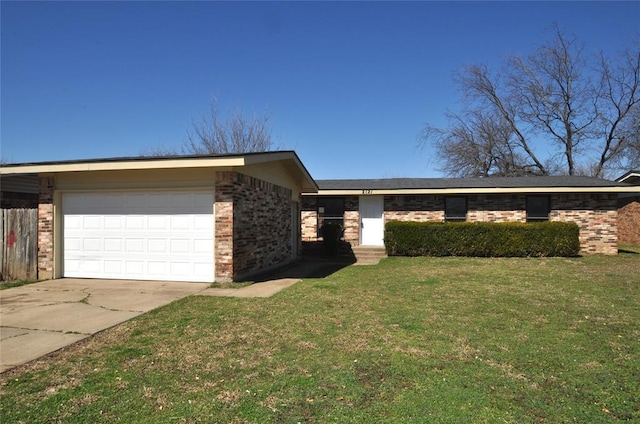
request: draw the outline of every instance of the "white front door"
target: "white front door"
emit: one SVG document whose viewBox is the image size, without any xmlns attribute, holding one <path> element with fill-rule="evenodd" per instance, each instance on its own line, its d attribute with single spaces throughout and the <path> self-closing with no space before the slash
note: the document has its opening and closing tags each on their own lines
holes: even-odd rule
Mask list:
<svg viewBox="0 0 640 424">
<path fill-rule="evenodd" d="M 361 231 L 361 245 L 379 246 L 383 246 L 384 226 L 383 212 L 384 210 L 384 200 L 383 196 L 360 196 L 359 201 L 359 207 Z"/>
</svg>

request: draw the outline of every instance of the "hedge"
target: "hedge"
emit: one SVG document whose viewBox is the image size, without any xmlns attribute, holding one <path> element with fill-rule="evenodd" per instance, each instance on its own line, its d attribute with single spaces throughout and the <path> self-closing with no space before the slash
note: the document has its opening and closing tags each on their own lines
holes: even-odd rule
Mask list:
<svg viewBox="0 0 640 424">
<path fill-rule="evenodd" d="M 488 257 L 514 257 L 577 256 L 580 249 L 578 225 L 574 223 L 560 222 L 516 223 L 490 223 L 484 222 L 472 223 L 412 222 L 390 221 L 385 226 L 385 247 L 389 256 L 465 256 Z"/>
</svg>

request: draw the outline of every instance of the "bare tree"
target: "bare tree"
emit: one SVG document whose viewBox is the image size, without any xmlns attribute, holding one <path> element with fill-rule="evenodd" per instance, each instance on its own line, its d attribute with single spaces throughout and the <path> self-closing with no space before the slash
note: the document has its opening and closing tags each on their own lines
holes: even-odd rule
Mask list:
<svg viewBox="0 0 640 424">
<path fill-rule="evenodd" d="M 263 152 L 279 148 L 272 142 L 271 129 L 269 122 L 269 117 L 266 113 L 261 115 L 255 114 L 248 116 L 238 107 L 226 113 L 226 118 L 222 117 L 215 99 L 211 102 L 208 115 L 193 121 L 191 127 L 187 132 L 186 141 L 178 148 L 168 148 L 160 146 L 146 149 L 142 154 L 146 156 L 193 155 L 207 155 L 233 153 Z"/>
<path fill-rule="evenodd" d="M 439 130 L 427 125 L 421 137 L 422 142 L 433 143 L 443 164 L 442 170 L 450 174 L 480 175 L 569 174 L 587 173 L 596 176 L 603 176 L 609 169 L 618 167 L 632 159 L 634 126 L 632 122 L 640 103 L 640 49 L 626 49 L 615 61 L 601 54 L 598 58 L 586 57 L 583 46 L 574 38 L 567 37 L 555 26 L 552 40 L 544 44 L 528 57 L 512 56 L 507 58 L 501 73 L 492 74 L 486 66 L 469 64 L 456 78 L 456 82 L 463 94 L 463 112 L 456 114 L 448 113 L 449 127 Z M 478 152 L 482 152 L 483 160 L 478 160 Z"/>
</svg>

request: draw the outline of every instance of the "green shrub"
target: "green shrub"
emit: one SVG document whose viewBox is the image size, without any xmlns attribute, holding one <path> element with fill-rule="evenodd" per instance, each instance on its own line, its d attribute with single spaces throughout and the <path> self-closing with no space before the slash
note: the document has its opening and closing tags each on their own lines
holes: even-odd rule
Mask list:
<svg viewBox="0 0 640 424">
<path fill-rule="evenodd" d="M 410 222 L 392 221 L 385 225 L 385 245 L 388 255 L 395 256 L 469 256 L 484 257 L 577 256 L 580 248 L 579 239 L 579 229 L 576 223 L 556 222 L 524 223 L 489 223 L 485 222 L 473 223 Z"/>
</svg>

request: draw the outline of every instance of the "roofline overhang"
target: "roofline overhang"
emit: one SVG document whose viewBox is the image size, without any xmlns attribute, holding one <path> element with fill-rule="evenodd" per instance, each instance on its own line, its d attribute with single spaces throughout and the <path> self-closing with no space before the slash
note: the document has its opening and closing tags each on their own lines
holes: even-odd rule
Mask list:
<svg viewBox="0 0 640 424">
<path fill-rule="evenodd" d="M 633 170 L 635 171 L 630 171 L 621 176 L 616 179 L 617 182 L 621 182 L 623 183 L 627 180 L 631 179 L 632 178 L 640 178 L 640 171 Z"/>
<path fill-rule="evenodd" d="M 164 157 L 158 158 L 150 157 L 122 158 L 51 162 L 47 162 L 28 164 L 13 164 L 0 166 L 0 175 L 9 175 L 30 174 L 49 175 L 61 173 L 77 172 L 170 169 L 203 168 L 221 168 L 240 167 L 271 162 L 282 162 L 286 164 L 287 169 L 293 173 L 295 177 L 301 179 L 301 192 L 317 192 L 318 188 L 317 184 L 311 176 L 294 151 L 269 152 L 218 156 L 198 156 Z"/>
<path fill-rule="evenodd" d="M 508 188 L 504 187 L 484 188 L 457 188 L 425 189 L 371 189 L 325 190 L 321 189 L 316 193 L 305 193 L 305 195 L 332 196 L 376 195 L 453 195 L 476 194 L 504 194 L 557 193 L 640 193 L 640 186 L 620 186 L 598 187 L 570 187 L 518 187 Z"/>
</svg>

